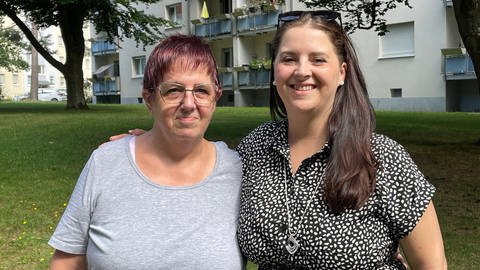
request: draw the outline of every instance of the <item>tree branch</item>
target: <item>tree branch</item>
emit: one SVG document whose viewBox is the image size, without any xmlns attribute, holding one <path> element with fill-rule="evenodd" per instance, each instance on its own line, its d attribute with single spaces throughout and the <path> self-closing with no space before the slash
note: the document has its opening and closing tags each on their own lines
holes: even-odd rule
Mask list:
<svg viewBox="0 0 480 270">
<path fill-rule="evenodd" d="M 53 57 L 39 42 L 32 33 L 28 26 L 19 18 L 14 10 L 3 0 L 0 0 L 0 8 L 20 29 L 25 35 L 32 45 L 45 59 L 47 61 L 53 66 L 61 72 L 64 73 L 65 69 L 64 65 Z"/>
</svg>

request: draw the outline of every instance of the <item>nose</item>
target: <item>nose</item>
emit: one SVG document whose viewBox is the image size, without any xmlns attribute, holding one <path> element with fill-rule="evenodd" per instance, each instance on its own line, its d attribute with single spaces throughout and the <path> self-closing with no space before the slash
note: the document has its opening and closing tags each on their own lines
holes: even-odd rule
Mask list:
<svg viewBox="0 0 480 270">
<path fill-rule="evenodd" d="M 300 60 L 298 63 L 294 72 L 294 75 L 298 77 L 300 79 L 305 79 L 310 77 L 311 75 L 311 69 L 309 61 L 305 60 Z"/>
<path fill-rule="evenodd" d="M 190 109 L 195 107 L 195 103 L 194 96 L 192 91 L 185 91 L 183 99 L 181 103 L 182 108 L 186 109 Z"/>
</svg>

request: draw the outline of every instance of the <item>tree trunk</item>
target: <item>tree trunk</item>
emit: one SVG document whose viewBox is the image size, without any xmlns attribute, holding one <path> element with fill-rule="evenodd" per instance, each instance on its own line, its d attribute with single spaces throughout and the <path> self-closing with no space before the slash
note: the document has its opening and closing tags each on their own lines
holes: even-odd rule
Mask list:
<svg viewBox="0 0 480 270">
<path fill-rule="evenodd" d="M 453 0 L 453 4 L 457 23 L 460 34 L 462 38 L 463 43 L 466 49 L 472 60 L 476 76 L 477 76 L 477 84 L 479 95 L 480 93 L 480 79 L 479 81 L 480 73 L 480 37 L 479 33 L 480 25 L 480 0 Z"/>
<path fill-rule="evenodd" d="M 29 99 L 34 100 L 38 100 L 38 86 L 39 88 L 38 79 L 39 68 L 38 63 L 38 53 L 34 46 L 32 44 L 31 49 L 31 65 L 30 88 Z M 38 30 L 37 26 L 33 23 L 31 25 L 31 29 L 32 35 L 36 38 L 38 38 Z"/>
<path fill-rule="evenodd" d="M 85 98 L 83 84 L 84 83 L 82 67 L 85 50 L 85 42 L 83 34 L 83 25 L 84 19 L 83 14 L 74 9 L 64 9 L 62 18 L 59 23 L 66 52 L 66 56 L 65 69 L 63 73 L 66 81 L 67 89 L 67 109 L 88 109 Z"/>
</svg>

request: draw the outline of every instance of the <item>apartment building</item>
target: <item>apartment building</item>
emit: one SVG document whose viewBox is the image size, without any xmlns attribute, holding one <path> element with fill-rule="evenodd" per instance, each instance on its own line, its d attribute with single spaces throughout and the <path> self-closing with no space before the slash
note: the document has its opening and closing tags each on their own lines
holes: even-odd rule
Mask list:
<svg viewBox="0 0 480 270">
<path fill-rule="evenodd" d="M 4 98 L 10 98 L 30 92 L 31 82 L 31 69 L 17 71 L 12 73 L 0 67 L 0 85 Z M 39 54 L 38 57 L 38 80 L 39 88 L 66 89 L 66 83 L 63 74 L 61 73 L 51 65 Z M 54 58 L 63 63 L 65 62 L 66 54 L 60 29 L 57 27 L 49 27 L 44 29 L 39 29 L 39 37 L 47 37 L 49 45 L 48 50 L 54 53 Z M 82 67 L 85 81 L 88 82 L 92 75 L 92 67 L 90 41 L 91 35 L 90 25 L 86 23 L 83 29 L 86 42 L 86 49 Z M 22 56 L 25 61 L 31 66 L 31 51 L 25 51 Z M 13 22 L 6 16 L 5 21 L 6 26 L 13 25 Z M 91 96 L 91 87 L 86 87 L 86 94 Z"/>
<path fill-rule="evenodd" d="M 451 1 L 439 0 L 412 0 L 413 9 L 402 7 L 392 11 L 387 19 L 389 32 L 380 38 L 373 30 L 359 30 L 352 35 L 366 79 L 372 102 L 377 110 L 432 111 L 480 111 L 480 97 L 470 57 L 465 52 L 456 25 Z M 223 93 L 218 106 L 268 106 L 272 43 L 279 13 L 292 10 L 307 10 L 304 4 L 294 0 L 277 1 L 261 0 L 164 0 L 150 7 L 145 11 L 175 22 L 175 27 L 163 29 L 166 35 L 175 33 L 192 34 L 205 38 L 209 43 L 215 55 L 223 88 Z M 144 66 L 153 46 L 148 46 L 144 50 L 130 39 L 118 43 L 119 47 L 109 42 L 99 33 L 92 44 L 93 68 L 93 89 L 94 103 L 140 103 Z M 204 3 L 208 10 L 208 15 L 203 9 Z"/>
</svg>

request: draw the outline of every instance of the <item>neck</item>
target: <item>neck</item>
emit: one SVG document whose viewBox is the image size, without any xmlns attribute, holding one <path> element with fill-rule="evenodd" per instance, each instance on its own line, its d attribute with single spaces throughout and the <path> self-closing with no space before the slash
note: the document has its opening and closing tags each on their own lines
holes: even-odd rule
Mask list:
<svg viewBox="0 0 480 270">
<path fill-rule="evenodd" d="M 184 186 L 196 184 L 210 174 L 214 167 L 216 159 L 215 145 L 203 138 L 193 140 L 181 139 L 169 140 L 150 131 L 136 138 L 136 163 L 140 170 L 152 181 L 159 184 L 170 186 Z"/>
<path fill-rule="evenodd" d="M 183 160 L 187 160 L 191 157 L 198 157 L 203 151 L 208 144 L 207 140 L 203 138 L 193 139 L 172 138 L 165 136 L 159 136 L 153 133 L 155 131 L 150 131 L 145 134 L 145 141 L 149 146 L 155 155 L 165 158 L 174 162 L 178 162 Z"/>
<path fill-rule="evenodd" d="M 290 148 L 292 171 L 293 175 L 296 172 L 302 161 L 321 150 L 328 138 L 328 134 L 327 125 L 328 117 L 322 117 L 322 115 L 313 117 L 309 117 L 304 115 L 294 115 L 288 114 L 288 140 Z"/>
<path fill-rule="evenodd" d="M 290 115 L 289 113 L 288 118 L 289 125 L 288 130 L 288 138 L 289 144 L 296 144 L 299 142 L 306 142 L 310 141 L 312 143 L 316 142 L 318 146 L 314 148 L 318 151 L 322 147 L 327 140 L 328 133 L 327 126 L 328 116 L 316 116 L 312 117 L 308 115 Z"/>
</svg>

